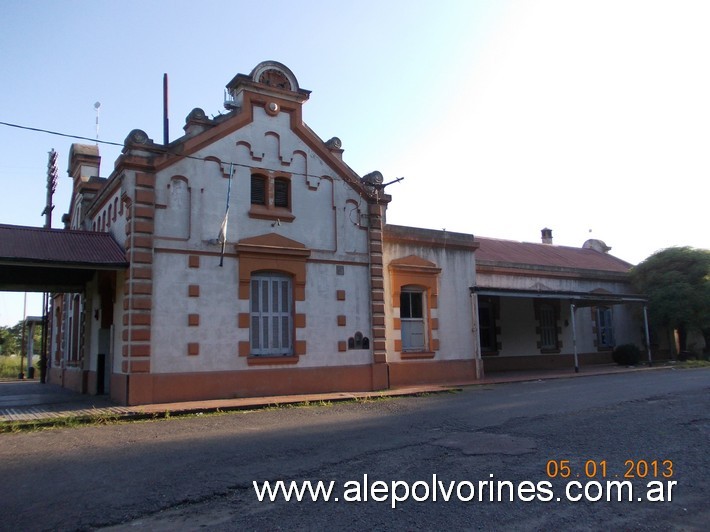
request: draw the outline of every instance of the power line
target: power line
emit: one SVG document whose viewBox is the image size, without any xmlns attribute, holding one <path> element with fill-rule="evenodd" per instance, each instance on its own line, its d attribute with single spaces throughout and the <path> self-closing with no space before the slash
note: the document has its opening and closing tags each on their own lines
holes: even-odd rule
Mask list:
<svg viewBox="0 0 710 532">
<path fill-rule="evenodd" d="M 0 121 L 0 125 L 26 130 L 49 134 L 58 136 L 80 140 L 86 140 L 92 142 L 106 144 L 116 146 L 122 146 L 125 144 L 113 142 L 107 141 L 100 141 L 96 139 L 91 139 L 86 137 L 75 135 L 52 131 L 40 128 L 37 128 L 26 126 Z"/>
<path fill-rule="evenodd" d="M 82 136 L 48 130 L 42 128 L 38 128 L 0 121 L 0 125 L 25 130 L 48 134 L 72 139 L 83 140 L 98 144 L 104 144 L 113 146 L 124 147 L 124 143 L 115 142 L 90 138 Z M 215 162 L 213 156 L 200 157 L 178 153 L 160 145 L 153 145 L 151 148 L 166 154 L 194 160 Z M 222 161 L 223 164 L 234 164 L 232 165 L 252 169 L 263 169 L 260 167 L 234 161 Z M 311 174 L 291 171 L 290 174 L 321 179 L 322 175 Z"/>
</svg>

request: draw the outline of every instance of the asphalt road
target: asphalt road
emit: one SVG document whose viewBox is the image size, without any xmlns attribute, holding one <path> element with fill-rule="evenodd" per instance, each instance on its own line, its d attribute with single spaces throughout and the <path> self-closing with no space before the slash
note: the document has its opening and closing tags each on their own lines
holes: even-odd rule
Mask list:
<svg viewBox="0 0 710 532">
<path fill-rule="evenodd" d="M 458 393 L 238 413 L 0 435 L 0 527 L 4 530 L 84 530 L 102 528 L 117 530 L 430 530 L 443 528 L 466 530 L 707 530 L 710 517 L 707 501 L 710 429 L 710 369 L 668 370 L 468 388 Z M 332 500 L 259 502 L 252 483 L 268 481 L 333 481 Z M 607 482 L 627 482 L 621 496 L 632 500 L 616 501 L 620 489 L 611 488 L 612 502 L 604 499 Z M 403 497 L 410 488 L 409 500 L 395 501 L 392 494 Z"/>
</svg>

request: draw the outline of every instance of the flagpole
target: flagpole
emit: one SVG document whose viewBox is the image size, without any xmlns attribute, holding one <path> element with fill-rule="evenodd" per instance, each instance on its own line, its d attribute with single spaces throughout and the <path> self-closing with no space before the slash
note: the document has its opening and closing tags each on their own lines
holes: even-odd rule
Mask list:
<svg viewBox="0 0 710 532">
<path fill-rule="evenodd" d="M 220 232 L 221 248 L 220 261 L 219 266 L 223 268 L 223 263 L 225 251 L 227 236 L 227 227 L 231 193 L 231 189 L 233 173 L 233 163 L 230 163 L 229 177 L 226 207 L 225 215 Z"/>
</svg>

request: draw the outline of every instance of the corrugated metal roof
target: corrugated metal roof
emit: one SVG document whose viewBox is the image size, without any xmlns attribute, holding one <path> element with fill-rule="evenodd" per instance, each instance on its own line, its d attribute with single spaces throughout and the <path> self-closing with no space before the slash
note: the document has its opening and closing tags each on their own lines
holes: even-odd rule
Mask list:
<svg viewBox="0 0 710 532">
<path fill-rule="evenodd" d="M 78 266 L 104 267 L 127 265 L 126 257 L 123 250 L 109 233 L 38 228 L 0 224 L 0 261 L 5 263 L 16 262 L 70 264 Z"/>
<path fill-rule="evenodd" d="M 596 251 L 592 249 L 578 248 L 548 244 L 529 243 L 488 238 L 476 237 L 480 244 L 479 248 L 475 253 L 477 262 L 486 263 L 508 264 L 577 269 L 624 273 L 628 272 L 632 265 L 614 256 Z"/>
</svg>

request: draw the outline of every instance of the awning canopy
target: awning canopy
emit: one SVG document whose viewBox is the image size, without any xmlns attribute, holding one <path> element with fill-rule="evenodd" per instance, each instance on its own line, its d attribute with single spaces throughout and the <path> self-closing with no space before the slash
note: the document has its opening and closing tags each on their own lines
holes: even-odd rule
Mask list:
<svg viewBox="0 0 710 532">
<path fill-rule="evenodd" d="M 487 287 L 474 286 L 470 288 L 471 293 L 484 296 L 494 296 L 520 298 L 551 299 L 568 301 L 578 307 L 589 306 L 602 306 L 629 303 L 647 303 L 647 298 L 637 294 L 620 294 L 597 292 L 559 291 L 550 290 L 518 289 Z"/>
<path fill-rule="evenodd" d="M 81 291 L 97 271 L 115 271 L 127 268 L 128 264 L 123 250 L 109 233 L 52 229 L 7 225 L 0 224 L 0 291 L 68 292 Z"/>
</svg>

